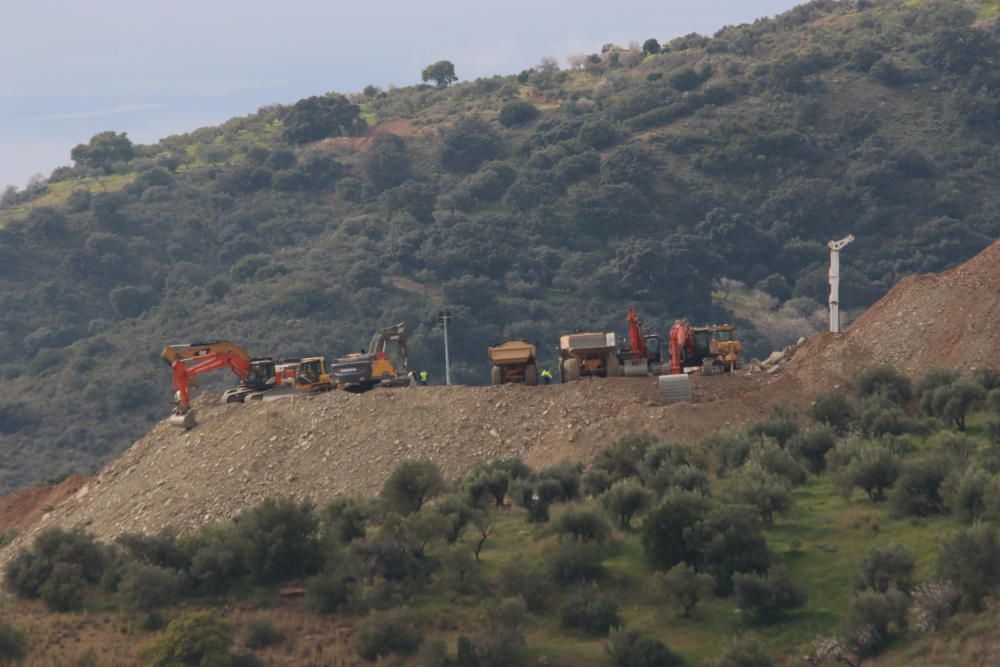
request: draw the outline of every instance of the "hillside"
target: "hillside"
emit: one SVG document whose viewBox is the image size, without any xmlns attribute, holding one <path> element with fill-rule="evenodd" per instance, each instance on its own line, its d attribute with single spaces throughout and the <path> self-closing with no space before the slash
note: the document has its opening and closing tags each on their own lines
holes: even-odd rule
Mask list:
<svg viewBox="0 0 1000 667">
<path fill-rule="evenodd" d="M 469 385 L 484 382 L 484 346 L 506 334 L 539 341 L 546 356 L 559 333 L 579 327 L 622 330 L 626 306 L 635 303 L 646 322 L 664 324 L 681 315 L 700 321 L 730 319 L 711 294 L 723 277 L 757 288 L 798 316 L 820 309 L 825 298 L 825 241 L 852 231 L 859 240 L 844 253 L 843 303 L 857 313 L 907 274 L 945 269 L 971 257 L 1000 235 L 996 132 L 1000 111 L 996 2 L 820 1 L 767 20 L 672 40 L 656 53 L 611 45 L 562 69 L 547 63 L 518 74 L 438 86 L 426 85 L 311 98 L 138 147 L 119 135 L 99 135 L 72 152 L 74 163 L 25 191 L 4 194 L 0 231 L 0 490 L 71 472 L 89 473 L 140 436 L 169 410 L 170 388 L 158 351 L 168 342 L 221 338 L 241 341 L 256 355 L 338 354 L 361 347 L 376 325 L 404 320 L 412 327 L 414 364 L 443 375 L 436 311 L 446 303 L 455 315 L 451 332 L 456 378 Z M 745 338 L 756 355 L 790 341 L 764 339 L 748 328 Z"/>
</svg>

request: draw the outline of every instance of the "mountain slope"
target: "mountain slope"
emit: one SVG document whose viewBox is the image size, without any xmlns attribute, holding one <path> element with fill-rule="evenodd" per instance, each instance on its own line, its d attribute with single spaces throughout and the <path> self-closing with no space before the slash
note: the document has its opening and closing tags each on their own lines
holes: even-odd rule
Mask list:
<svg viewBox="0 0 1000 667">
<path fill-rule="evenodd" d="M 447 302 L 455 315 L 451 332 L 455 376 L 465 383 L 484 380 L 484 346 L 504 334 L 540 341 L 546 364 L 558 333 L 578 327 L 622 330 L 625 305 L 636 303 L 647 322 L 663 324 L 680 315 L 708 321 L 729 316 L 711 300 L 713 282 L 724 277 L 755 285 L 802 313 L 820 308 L 825 295 L 825 240 L 853 231 L 859 241 L 845 253 L 843 302 L 853 311 L 873 302 L 903 275 L 946 268 L 970 257 L 1000 235 L 996 133 L 1000 110 L 996 2 L 812 2 L 771 20 L 673 40 L 657 55 L 611 47 L 563 71 L 544 64 L 515 76 L 499 76 L 442 88 L 423 86 L 304 100 L 135 148 L 113 135 L 98 135 L 43 185 L 4 198 L 0 219 L 0 445 L 4 454 L 0 488 L 10 488 L 62 472 L 87 471 L 125 447 L 169 409 L 169 377 L 156 355 L 164 343 L 211 338 L 237 339 L 259 355 L 336 354 L 359 348 L 376 325 L 405 320 L 413 329 L 413 360 L 441 375 L 437 309 Z M 758 352 L 769 346 L 747 331 L 750 347 Z"/>
</svg>

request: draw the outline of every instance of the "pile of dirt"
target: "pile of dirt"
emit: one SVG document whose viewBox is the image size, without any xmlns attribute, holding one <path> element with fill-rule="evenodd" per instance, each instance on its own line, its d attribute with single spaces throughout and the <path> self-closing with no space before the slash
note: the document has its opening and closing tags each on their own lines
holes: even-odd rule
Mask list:
<svg viewBox="0 0 1000 667">
<path fill-rule="evenodd" d="M 38 526 L 81 526 L 105 539 L 130 531 L 153 532 L 170 525 L 184 532 L 212 520 L 231 516 L 269 496 L 292 496 L 322 503 L 341 493 L 376 493 L 390 472 L 405 459 L 429 458 L 440 465 L 447 477 L 456 477 L 477 461 L 519 456 L 538 468 L 564 460 L 585 461 L 620 436 L 641 430 L 676 440 L 694 440 L 722 428 L 736 428 L 768 414 L 774 394 L 766 389 L 774 377 L 739 375 L 694 378 L 695 404 L 659 406 L 654 378 L 590 379 L 566 385 L 381 389 L 359 395 L 338 392 L 241 405 L 199 405 L 199 425 L 188 433 L 162 422 L 72 497 L 44 516 Z"/>
<path fill-rule="evenodd" d="M 14 531 L 19 533 L 39 522 L 45 514 L 51 511 L 58 505 L 75 494 L 93 478 L 83 476 L 73 475 L 56 484 L 35 486 L 0 497 L 0 533 Z"/>
<path fill-rule="evenodd" d="M 982 367 L 1000 368 L 1000 241 L 996 241 L 981 253 L 964 264 L 939 274 L 914 275 L 905 278 L 840 334 L 821 334 L 814 337 L 798 350 L 788 370 L 812 391 L 848 380 L 861 368 L 874 364 L 890 364 L 913 378 L 921 377 L 928 368 L 939 366 L 967 372 Z"/>
</svg>

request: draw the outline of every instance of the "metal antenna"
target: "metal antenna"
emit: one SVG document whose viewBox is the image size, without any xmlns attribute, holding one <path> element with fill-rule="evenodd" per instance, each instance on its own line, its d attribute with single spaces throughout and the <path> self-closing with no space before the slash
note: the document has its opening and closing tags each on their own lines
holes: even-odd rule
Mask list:
<svg viewBox="0 0 1000 667">
<path fill-rule="evenodd" d="M 840 261 L 840 250 L 856 239 L 852 234 L 839 240 L 827 242 L 831 255 L 829 272 L 828 276 L 830 288 L 829 303 L 830 318 L 829 331 L 835 333 L 841 333 L 841 327 L 839 305 Z"/>
</svg>

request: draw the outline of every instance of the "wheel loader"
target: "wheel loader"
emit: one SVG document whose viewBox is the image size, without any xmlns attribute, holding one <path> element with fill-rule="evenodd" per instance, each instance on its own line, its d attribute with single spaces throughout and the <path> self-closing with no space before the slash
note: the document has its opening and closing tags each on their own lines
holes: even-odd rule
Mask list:
<svg viewBox="0 0 1000 667">
<path fill-rule="evenodd" d="M 617 352 L 616 335 L 612 333 L 580 332 L 561 336 L 559 348 L 561 361 L 560 366 L 560 376 L 563 383 L 575 381 L 583 377 L 614 377 L 619 375 L 620 368 Z"/>
<path fill-rule="evenodd" d="M 536 349 L 534 345 L 522 340 L 511 340 L 488 347 L 488 353 L 491 363 L 491 385 L 522 382 L 529 386 L 536 386 L 538 381 L 536 357 Z"/>
<path fill-rule="evenodd" d="M 370 342 L 367 352 L 349 354 L 339 358 L 330 366 L 330 376 L 339 388 L 355 392 L 363 392 L 378 386 L 413 386 L 416 382 L 408 367 L 405 324 L 400 323 L 391 327 L 381 329 L 375 333 Z"/>
</svg>

